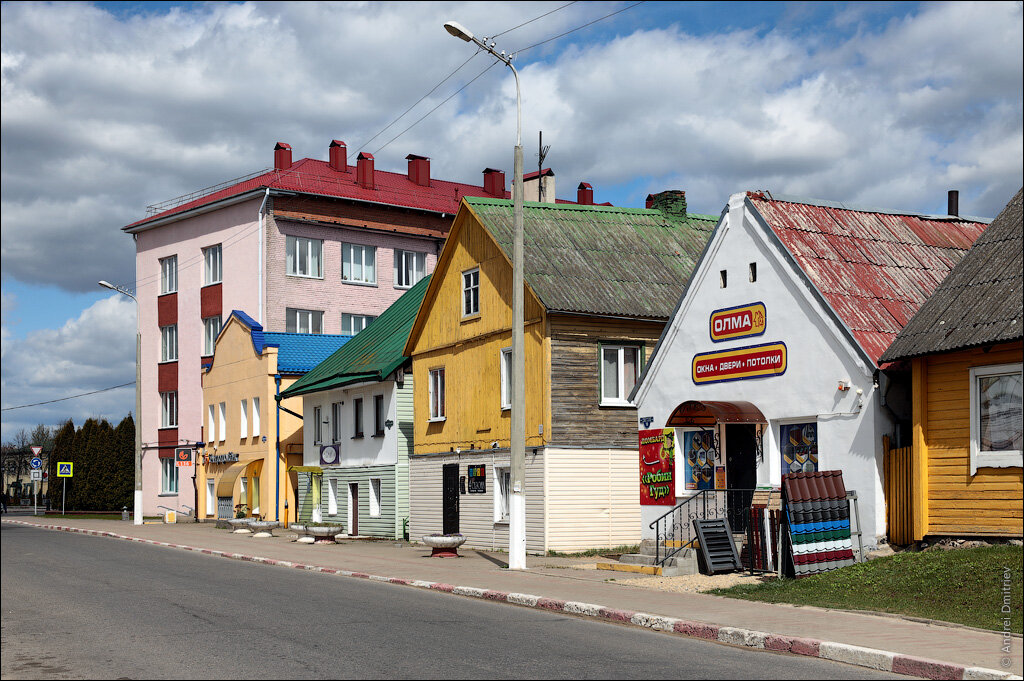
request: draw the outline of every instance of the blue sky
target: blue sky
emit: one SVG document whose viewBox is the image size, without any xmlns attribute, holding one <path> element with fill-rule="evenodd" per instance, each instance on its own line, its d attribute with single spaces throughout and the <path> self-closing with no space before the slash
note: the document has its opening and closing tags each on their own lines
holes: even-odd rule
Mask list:
<svg viewBox="0 0 1024 681">
<path fill-rule="evenodd" d="M 2 3 L 2 201 L 3 407 L 57 398 L 132 381 L 134 305 L 96 286 L 97 279 L 133 284 L 133 243 L 119 228 L 145 215 L 144 206 L 267 167 L 276 141 L 290 142 L 297 157 L 325 158 L 329 139 L 344 139 L 353 147 L 369 139 L 472 54 L 472 49 L 443 33 L 442 21 L 456 19 L 479 35 L 492 35 L 556 9 L 552 14 L 497 38 L 499 48 L 513 50 L 537 43 L 633 4 L 609 2 L 447 3 Z M 538 129 L 543 130 L 560 197 L 572 198 L 578 181 L 594 184 L 596 200 L 637 207 L 651 190 L 685 189 L 691 210 L 717 215 L 731 193 L 751 189 L 925 212 L 943 212 L 946 189 L 960 189 L 963 213 L 993 217 L 1022 183 L 1022 3 L 769 3 L 647 2 L 516 57 L 522 75 L 526 164 L 532 168 Z M 378 168 L 402 171 L 406 153 L 430 155 L 435 176 L 477 184 L 484 166 L 511 168 L 515 96 L 507 69 L 495 68 L 376 155 Z M 20 427 L 103 414 L 118 420 L 134 405 L 131 388 L 46 407 L 3 412 L 3 440 Z M 484 69 L 488 58 L 480 55 L 372 145 L 394 136 Z M 39 375 L 37 365 L 64 368 Z"/>
</svg>

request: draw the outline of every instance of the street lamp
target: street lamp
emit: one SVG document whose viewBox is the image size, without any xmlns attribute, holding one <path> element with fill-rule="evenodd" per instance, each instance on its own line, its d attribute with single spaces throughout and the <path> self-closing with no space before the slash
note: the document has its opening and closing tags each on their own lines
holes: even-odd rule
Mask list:
<svg viewBox="0 0 1024 681">
<path fill-rule="evenodd" d="M 134 500 L 134 525 L 143 525 L 142 505 L 143 501 L 142 488 L 142 456 L 141 423 L 141 327 L 140 308 L 138 298 L 125 288 L 112 284 L 102 279 L 98 284 L 103 287 L 110 289 L 130 297 L 135 301 L 137 310 L 136 361 L 135 404 L 135 477 Z"/>
<path fill-rule="evenodd" d="M 485 37 L 480 41 L 467 29 L 455 21 L 444 23 L 445 31 L 464 41 L 473 43 L 509 67 L 515 77 L 517 96 L 517 134 L 514 153 L 513 218 L 513 305 L 512 328 L 513 332 L 512 351 L 513 376 L 511 398 L 510 468 L 511 486 L 509 537 L 509 569 L 518 570 L 526 569 L 525 547 L 525 382 L 523 244 L 523 151 L 521 143 L 521 96 L 518 72 L 512 64 L 510 55 L 494 51 L 494 42 Z"/>
</svg>

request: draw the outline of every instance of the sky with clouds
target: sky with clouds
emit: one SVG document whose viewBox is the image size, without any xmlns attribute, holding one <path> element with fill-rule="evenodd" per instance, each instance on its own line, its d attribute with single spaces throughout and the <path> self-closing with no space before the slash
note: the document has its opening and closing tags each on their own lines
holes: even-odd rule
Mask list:
<svg viewBox="0 0 1024 681">
<path fill-rule="evenodd" d="M 639 207 L 651 191 L 685 189 L 691 210 L 718 215 L 731 193 L 750 189 L 922 212 L 945 212 L 947 189 L 959 189 L 961 213 L 993 218 L 1024 182 L 1024 34 L 1021 3 L 644 3 L 626 2 L 406 3 L 3 3 L 0 53 L 2 277 L 2 439 L 23 428 L 100 416 L 116 422 L 134 408 L 133 386 L 40 406 L 20 407 L 133 382 L 135 303 L 97 287 L 98 279 L 134 285 L 134 243 L 119 228 L 145 216 L 145 206 L 269 167 L 276 141 L 290 142 L 296 156 L 326 159 L 329 140 L 345 139 L 351 153 L 371 151 L 379 169 L 404 172 L 407 153 L 430 156 L 435 177 L 479 184 L 483 167 L 510 168 L 515 126 L 515 86 L 507 69 L 444 32 L 442 23 L 453 19 L 515 54 L 522 81 L 524 141 L 527 169 L 536 163 L 537 130 L 542 130 L 561 198 L 572 198 L 579 180 L 592 183 L 597 201 Z M 384 128 L 463 63 L 463 67 L 390 128 Z M 416 123 L 464 85 L 464 90 Z"/>
</svg>

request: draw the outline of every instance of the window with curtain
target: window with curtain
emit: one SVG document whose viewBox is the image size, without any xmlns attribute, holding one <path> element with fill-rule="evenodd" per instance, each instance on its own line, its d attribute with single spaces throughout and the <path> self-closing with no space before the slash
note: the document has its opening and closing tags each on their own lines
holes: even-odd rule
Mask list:
<svg viewBox="0 0 1024 681">
<path fill-rule="evenodd" d="M 306 333 L 319 334 L 323 333 L 323 311 L 286 308 L 286 332 L 293 333 Z"/>
<path fill-rule="evenodd" d="M 178 426 L 177 391 L 160 392 L 162 405 L 161 428 L 170 428 Z"/>
<path fill-rule="evenodd" d="M 178 494 L 178 470 L 175 459 L 171 456 L 166 458 L 161 458 L 161 494 Z"/>
<path fill-rule="evenodd" d="M 376 284 L 377 280 L 376 274 L 375 247 L 371 246 L 351 244 L 342 244 L 342 279 L 347 282 L 369 284 Z"/>
<path fill-rule="evenodd" d="M 424 253 L 395 249 L 394 254 L 394 285 L 398 288 L 410 288 L 424 278 L 426 254 Z"/>
<path fill-rule="evenodd" d="M 293 276 L 323 278 L 322 258 L 323 240 L 290 236 L 286 236 L 286 274 Z"/>
<path fill-rule="evenodd" d="M 161 295 L 177 292 L 177 256 L 175 255 L 166 258 L 160 259 L 161 275 Z"/>
<path fill-rule="evenodd" d="M 161 333 L 161 362 L 177 361 L 178 357 L 177 330 L 177 324 L 160 327 Z"/>
<path fill-rule="evenodd" d="M 203 356 L 209 357 L 213 355 L 215 351 L 215 346 L 216 340 L 222 327 L 222 321 L 220 316 L 203 318 L 204 332 L 204 339 Z"/>
<path fill-rule="evenodd" d="M 210 285 L 222 282 L 222 252 L 221 243 L 213 246 L 203 249 L 204 267 L 204 285 Z"/>
<path fill-rule="evenodd" d="M 601 347 L 600 376 L 601 390 L 600 405 L 623 406 L 630 406 L 628 399 L 629 395 L 633 389 L 639 376 L 640 366 L 640 348 L 636 346 L 603 345 Z"/>
<path fill-rule="evenodd" d="M 445 368 L 438 368 L 429 371 L 429 400 L 430 410 L 429 419 L 439 421 L 445 419 Z"/>
<path fill-rule="evenodd" d="M 344 335 L 355 335 L 368 326 L 376 317 L 367 315 L 362 315 L 342 313 L 342 328 L 341 333 Z"/>
</svg>

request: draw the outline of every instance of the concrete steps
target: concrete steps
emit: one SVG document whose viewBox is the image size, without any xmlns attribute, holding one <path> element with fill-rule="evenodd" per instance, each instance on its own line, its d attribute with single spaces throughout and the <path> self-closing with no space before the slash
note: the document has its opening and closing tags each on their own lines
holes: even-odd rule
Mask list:
<svg viewBox="0 0 1024 681">
<path fill-rule="evenodd" d="M 657 547 L 654 540 L 644 540 L 641 545 L 639 554 L 623 554 L 617 562 L 598 562 L 596 569 L 639 574 L 670 576 L 676 576 L 696 574 L 698 570 L 696 551 L 692 548 L 683 549 L 670 558 L 662 565 L 656 565 L 656 553 Z M 662 542 L 660 551 L 661 555 L 680 547 L 681 542 Z"/>
</svg>

